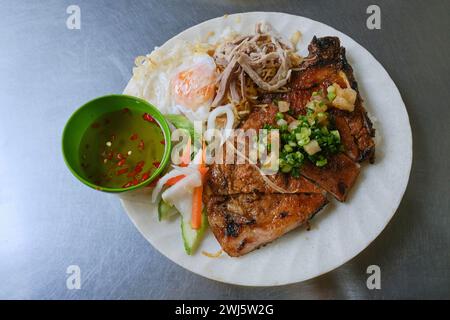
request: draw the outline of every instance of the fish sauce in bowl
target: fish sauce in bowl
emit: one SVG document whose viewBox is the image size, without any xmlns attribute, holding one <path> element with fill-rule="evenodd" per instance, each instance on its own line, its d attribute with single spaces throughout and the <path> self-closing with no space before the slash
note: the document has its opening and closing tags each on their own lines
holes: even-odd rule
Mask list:
<svg viewBox="0 0 450 320">
<path fill-rule="evenodd" d="M 150 114 L 126 108 L 103 114 L 94 121 L 87 129 L 81 139 L 79 154 L 81 169 L 85 178 L 99 186 L 107 188 L 128 188 L 139 184 L 150 178 L 159 167 L 165 151 L 165 141 L 163 132 L 159 124 Z"/>
</svg>

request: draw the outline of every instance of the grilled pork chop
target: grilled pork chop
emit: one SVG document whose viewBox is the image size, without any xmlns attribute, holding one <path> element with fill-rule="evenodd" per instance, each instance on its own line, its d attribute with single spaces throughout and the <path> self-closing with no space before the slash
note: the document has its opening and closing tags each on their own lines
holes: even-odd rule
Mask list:
<svg viewBox="0 0 450 320">
<path fill-rule="evenodd" d="M 331 193 L 340 201 L 344 201 L 348 192 L 354 183 L 359 173 L 360 166 L 344 154 L 337 154 L 329 159 L 328 164 L 324 167 L 320 168 L 306 161 L 300 171 L 302 177 L 294 178 L 290 174 L 280 173 L 265 177 L 278 187 L 274 188 L 265 181 L 256 167 L 250 164 L 212 164 L 206 176 L 205 190 L 203 200 L 206 206 L 209 223 L 214 234 L 224 250 L 231 256 L 238 256 L 249 252 L 277 238 L 304 223 L 322 208 L 327 202 L 325 190 Z M 273 104 L 265 108 L 257 109 L 252 112 L 246 121 L 241 124 L 241 128 L 250 129 L 262 128 L 266 123 L 273 124 L 278 109 Z M 279 188 L 284 191 L 280 193 Z"/>
<path fill-rule="evenodd" d="M 307 221 L 324 206 L 328 203 L 325 191 L 309 180 L 303 177 L 295 178 L 290 175 L 280 172 L 274 175 L 263 177 L 257 168 L 253 164 L 246 163 L 244 164 L 211 164 L 206 177 L 203 198 L 207 211 L 208 218 L 211 229 L 225 252 L 231 256 L 240 256 L 272 241 L 301 225 Z M 256 110 L 239 127 L 244 130 L 261 128 L 266 124 L 275 124 L 275 118 L 278 108 L 272 105 L 269 107 Z M 225 157 L 225 145 L 222 155 Z M 266 179 L 270 180 L 272 184 L 268 184 Z"/>
<path fill-rule="evenodd" d="M 362 99 L 359 94 L 358 87 L 353 74 L 353 70 L 346 58 L 345 48 L 341 47 L 338 37 L 328 37 L 318 38 L 314 37 L 312 41 L 308 47 L 309 51 L 309 55 L 300 66 L 300 70 L 293 72 L 288 86 L 289 92 L 281 94 L 267 94 L 262 98 L 263 102 L 270 102 L 274 99 L 280 99 L 290 102 L 291 107 L 296 115 L 306 114 L 306 105 L 309 101 L 313 92 L 321 90 L 326 91 L 327 87 L 334 83 L 338 83 L 340 87 L 345 88 L 349 86 L 357 92 L 357 97 L 354 112 L 345 111 L 334 108 L 329 108 L 329 113 L 333 116 L 336 126 L 340 133 L 342 142 L 345 148 L 345 152 L 352 160 L 361 162 L 367 159 L 373 163 L 375 153 L 374 130 L 365 110 L 362 104 Z"/>
<path fill-rule="evenodd" d="M 223 249 L 229 256 L 240 256 L 272 241 L 306 222 L 328 202 L 325 191 L 304 177 L 294 178 L 289 174 L 279 172 L 273 175 L 263 177 L 255 165 L 247 163 L 243 164 L 214 164 L 210 165 L 206 178 L 203 200 L 206 206 L 209 224 L 213 233 Z M 273 106 L 255 111 L 241 124 L 240 128 L 245 130 L 262 128 L 265 124 L 274 124 L 277 107 Z M 225 157 L 225 145 L 221 155 Z M 268 184 L 266 179 L 270 180 L 272 184 Z"/>
<path fill-rule="evenodd" d="M 291 230 L 306 222 L 328 202 L 324 194 L 278 194 L 268 193 L 264 194 L 252 193 L 223 196 L 212 196 L 208 199 L 207 208 L 209 224 L 216 238 L 226 253 L 231 256 L 240 256 L 274 240 Z"/>
<path fill-rule="evenodd" d="M 335 125 L 339 131 L 346 152 L 330 157 L 326 166 L 320 168 L 306 161 L 300 171 L 301 177 L 296 179 L 287 174 L 279 173 L 268 177 L 276 187 L 269 185 L 256 168 L 249 164 L 212 164 L 206 178 L 206 187 L 203 196 L 211 229 L 224 250 L 231 256 L 240 256 L 272 241 L 309 220 L 327 204 L 326 191 L 331 193 L 340 201 L 344 202 L 360 171 L 359 162 L 366 160 L 373 161 L 375 148 L 373 139 L 374 131 L 371 123 L 362 105 L 362 100 L 358 93 L 354 111 L 348 112 L 332 108 L 327 111 L 332 115 Z M 295 116 L 306 114 L 306 105 L 309 101 L 313 92 L 322 89 L 325 93 L 328 86 L 337 83 L 342 88 L 350 87 L 358 92 L 352 70 L 345 57 L 345 49 L 340 46 L 339 39 L 334 37 L 314 38 L 309 46 L 309 55 L 302 64 L 300 70 L 293 72 L 287 93 L 267 94 L 261 101 L 270 104 L 267 108 L 255 109 L 239 127 L 245 130 L 262 128 L 266 124 L 276 124 L 275 116 L 279 109 L 270 103 L 275 99 L 289 101 Z M 286 116 L 288 122 L 294 120 Z M 285 190 L 281 194 L 279 188 Z"/>
</svg>

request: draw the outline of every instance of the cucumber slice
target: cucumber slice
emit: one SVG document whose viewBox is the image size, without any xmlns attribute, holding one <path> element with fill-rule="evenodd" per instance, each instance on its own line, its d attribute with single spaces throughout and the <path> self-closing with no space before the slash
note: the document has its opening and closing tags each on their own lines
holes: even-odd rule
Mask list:
<svg viewBox="0 0 450 320">
<path fill-rule="evenodd" d="M 202 219 L 201 226 L 198 230 L 192 229 L 190 220 L 181 219 L 181 228 L 183 241 L 185 250 L 188 255 L 192 255 L 195 251 L 200 243 L 203 237 L 208 225 L 206 214 L 204 209 L 202 212 Z"/>
<path fill-rule="evenodd" d="M 193 124 L 190 120 L 185 117 L 181 115 L 171 114 L 167 114 L 169 115 L 165 115 L 166 120 L 167 120 L 173 124 L 177 129 L 184 129 L 188 131 L 191 137 L 192 141 L 194 141 L 195 136 L 195 132 Z"/>
<path fill-rule="evenodd" d="M 171 206 L 165 202 L 161 199 L 158 205 L 158 220 L 161 221 L 166 220 L 175 215 L 178 211 L 172 206 Z"/>
</svg>

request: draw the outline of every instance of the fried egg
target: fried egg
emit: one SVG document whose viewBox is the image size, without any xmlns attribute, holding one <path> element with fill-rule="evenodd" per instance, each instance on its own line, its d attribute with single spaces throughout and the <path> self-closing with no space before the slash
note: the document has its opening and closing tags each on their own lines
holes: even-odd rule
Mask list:
<svg viewBox="0 0 450 320">
<path fill-rule="evenodd" d="M 208 117 L 210 106 L 214 98 L 217 78 L 216 65 L 213 58 L 207 54 L 205 50 L 201 50 L 190 44 L 181 41 L 176 43 L 168 50 L 157 49 L 151 54 L 136 60 L 136 67 L 133 71 L 133 78 L 125 92 L 145 99 L 154 105 L 164 114 L 183 114 L 192 121 L 198 120 L 205 121 Z"/>
<path fill-rule="evenodd" d="M 208 116 L 209 110 L 215 94 L 216 74 L 216 66 L 213 58 L 205 54 L 192 56 L 188 61 L 182 64 L 173 74 L 170 81 L 170 91 L 172 100 L 176 108 L 182 113 L 192 120 L 206 120 Z"/>
</svg>

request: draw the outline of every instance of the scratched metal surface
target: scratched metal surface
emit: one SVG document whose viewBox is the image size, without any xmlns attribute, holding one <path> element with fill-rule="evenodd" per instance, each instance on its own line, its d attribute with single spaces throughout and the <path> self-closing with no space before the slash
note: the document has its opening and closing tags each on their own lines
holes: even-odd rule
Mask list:
<svg viewBox="0 0 450 320">
<path fill-rule="evenodd" d="M 432 298 L 450 298 L 450 228 L 449 187 L 450 168 L 449 121 L 449 20 L 450 2 L 446 1 L 257 1 L 113 1 L 55 1 L 42 2 L 28 1 L 0 2 L 0 41 L 0 298 L 66 299 L 185 298 L 315 299 Z M 184 270 L 161 255 L 144 240 L 124 213 L 116 197 L 93 191 L 79 183 L 64 166 L 60 150 L 61 129 L 72 112 L 84 102 L 99 95 L 121 92 L 130 77 L 134 57 L 143 54 L 189 26 L 223 14 L 256 10 L 285 12 L 302 15 L 328 24 L 347 34 L 368 49 L 387 69 L 401 92 L 409 112 L 413 131 L 414 157 L 410 183 L 399 209 L 388 227 L 365 251 L 337 270 L 307 282 L 274 288 L 251 288 L 228 285 L 208 280 Z M 375 2 L 380 5 L 382 12 L 382 30 L 370 31 L 365 26 L 367 6 Z M 366 286 L 366 267 L 372 263 L 382 267 L 381 290 L 369 291 Z M 82 290 L 67 290 L 65 269 L 72 264 L 81 266 Z M 67 7 L 70 3 L 81 7 L 81 30 L 68 30 L 65 25 Z"/>
</svg>

